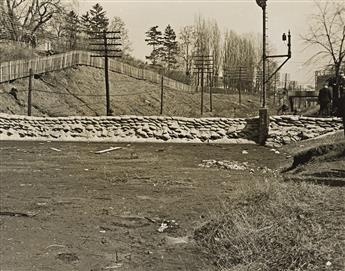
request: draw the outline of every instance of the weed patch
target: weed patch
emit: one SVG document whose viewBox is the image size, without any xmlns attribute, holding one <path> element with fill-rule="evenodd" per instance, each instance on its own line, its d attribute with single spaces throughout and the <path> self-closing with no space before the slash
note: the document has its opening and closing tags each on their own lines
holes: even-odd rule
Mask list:
<svg viewBox="0 0 345 271">
<path fill-rule="evenodd" d="M 245 186 L 237 199 L 223 204 L 223 210 L 209 222 L 195 231 L 195 239 L 219 268 L 226 270 L 344 270 L 344 208 L 344 189 L 321 186 L 303 183 L 282 183 L 273 179 L 262 183 L 258 183 L 253 186 Z"/>
</svg>

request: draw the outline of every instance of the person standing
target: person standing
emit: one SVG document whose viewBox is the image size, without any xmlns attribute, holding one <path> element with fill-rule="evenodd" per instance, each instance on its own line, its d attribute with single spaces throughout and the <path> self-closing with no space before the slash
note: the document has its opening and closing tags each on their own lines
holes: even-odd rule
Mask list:
<svg viewBox="0 0 345 271">
<path fill-rule="evenodd" d="M 332 98 L 332 94 L 330 89 L 329 89 L 328 85 L 324 85 L 324 86 L 319 92 L 318 98 L 320 106 L 319 116 L 329 116 L 330 114 L 330 110 Z"/>
</svg>

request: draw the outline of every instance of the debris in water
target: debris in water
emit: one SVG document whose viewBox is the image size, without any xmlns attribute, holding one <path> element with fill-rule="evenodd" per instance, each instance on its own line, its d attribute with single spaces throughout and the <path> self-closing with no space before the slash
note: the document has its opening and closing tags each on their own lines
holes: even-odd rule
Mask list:
<svg viewBox="0 0 345 271">
<path fill-rule="evenodd" d="M 97 154 L 101 154 L 109 152 L 116 150 L 122 149 L 122 147 L 113 147 L 103 150 L 94 152 Z"/>
<path fill-rule="evenodd" d="M 57 152 L 61 152 L 63 150 L 59 150 L 61 149 L 51 147 L 50 149 Z"/>
<path fill-rule="evenodd" d="M 165 231 L 167 228 L 168 230 L 168 225 L 167 224 L 163 222 L 162 224 L 161 222 L 160 228 L 159 226 L 158 232 L 162 232 L 161 233 Z"/>
<path fill-rule="evenodd" d="M 201 167 L 210 168 L 214 168 L 230 170 L 244 170 L 248 169 L 248 163 L 246 162 L 240 163 L 236 161 L 231 161 L 225 160 L 221 161 L 213 160 L 202 160 L 202 163 L 198 165 Z"/>
<path fill-rule="evenodd" d="M 169 229 L 169 230 L 178 228 L 179 227 L 178 223 L 174 220 L 163 220 L 161 223 L 160 227 L 158 228 L 158 232 L 162 232 L 161 233 Z"/>
<path fill-rule="evenodd" d="M 17 212 L 5 211 L 0 211 L 0 216 L 5 216 L 22 217 L 32 217 L 36 215 L 37 213 L 28 212 L 28 213 Z"/>
<path fill-rule="evenodd" d="M 168 244 L 173 244 L 171 245 L 180 244 L 185 244 L 189 242 L 188 236 L 180 237 L 175 238 L 175 237 L 166 236 L 166 240 Z"/>
</svg>

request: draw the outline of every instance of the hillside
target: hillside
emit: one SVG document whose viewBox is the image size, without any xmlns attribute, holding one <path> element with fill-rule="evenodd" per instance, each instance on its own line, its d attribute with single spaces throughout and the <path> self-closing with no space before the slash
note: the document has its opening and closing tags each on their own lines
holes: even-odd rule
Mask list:
<svg viewBox="0 0 345 271">
<path fill-rule="evenodd" d="M 33 115 L 38 116 L 99 115 L 105 115 L 105 104 L 104 75 L 101 69 L 80 66 L 74 68 L 42 75 L 33 80 L 32 109 Z M 114 115 L 159 115 L 160 109 L 160 86 L 149 82 L 132 78 L 118 73 L 110 72 L 111 107 Z M 205 103 L 204 116 L 235 117 L 257 116 L 260 104 L 259 97 L 248 95 L 242 95 L 242 105 L 238 105 L 238 96 L 236 92 L 232 95 L 213 94 L 213 113 L 209 112 L 209 95 L 205 94 L 204 105 Z M 164 115 L 175 116 L 200 117 L 200 93 L 188 93 L 171 89 L 165 89 L 164 100 Z M 0 85 L 0 112 L 25 115 L 27 111 L 27 97 L 28 79 L 21 79 L 13 82 Z M 8 92 L 14 87 L 18 90 L 17 99 Z M 273 114 L 277 111 L 275 107 L 269 104 Z"/>
<path fill-rule="evenodd" d="M 315 183 L 320 183 L 337 186 L 345 186 L 345 140 L 343 131 L 338 131 L 340 132 L 323 136 L 323 137 L 311 139 L 303 142 L 296 142 L 286 146 L 282 149 L 293 157 L 293 162 L 290 168 L 286 172 L 286 179 L 309 181 Z"/>
</svg>

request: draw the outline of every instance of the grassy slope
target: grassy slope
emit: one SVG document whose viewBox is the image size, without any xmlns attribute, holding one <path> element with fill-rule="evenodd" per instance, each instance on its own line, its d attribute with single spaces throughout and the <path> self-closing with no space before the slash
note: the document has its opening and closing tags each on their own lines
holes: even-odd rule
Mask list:
<svg viewBox="0 0 345 271">
<path fill-rule="evenodd" d="M 283 147 L 283 149 L 294 157 L 294 161 L 293 165 L 287 173 L 286 178 L 298 180 L 304 180 L 319 183 L 324 183 L 330 185 L 338 185 L 345 186 L 345 139 L 343 131 L 341 131 L 336 133 L 309 140 L 302 142 L 296 142 L 288 146 Z"/>
<path fill-rule="evenodd" d="M 44 75 L 39 79 L 34 79 L 33 92 L 33 115 L 65 116 L 70 115 L 104 115 L 105 109 L 104 86 L 103 71 L 95 68 L 85 67 L 77 67 L 79 68 L 69 69 Z M 139 80 L 123 75 L 111 72 L 110 77 L 111 81 L 110 85 L 112 97 L 111 102 L 114 115 L 158 115 L 160 110 L 160 86 L 146 81 Z M 239 107 L 237 94 L 231 95 L 214 94 L 213 99 L 214 113 L 208 112 L 209 102 L 209 95 L 205 94 L 205 116 L 244 117 L 257 115 L 260 103 L 258 97 L 243 95 L 242 100 L 242 105 Z M 172 116 L 200 117 L 200 93 L 187 93 L 170 89 L 166 89 L 164 99 L 164 114 Z M 0 94 L 0 112 L 16 114 L 26 114 L 26 107 L 28 79 L 21 79 L 9 84 L 0 84 L 0 92 L 9 92 L 14 85 L 19 91 L 18 95 L 19 101 L 16 101 L 10 94 Z M 271 104 L 272 112 L 276 112 L 275 108 Z M 102 95 L 100 96 L 82 96 L 84 95 Z M 61 94 L 53 94 L 57 92 Z"/>
<path fill-rule="evenodd" d="M 270 177 L 264 182 L 255 182 L 251 185 L 242 185 L 242 192 L 235 198 L 222 203 L 223 207 L 212 220 L 195 231 L 195 239 L 208 255 L 211 261 L 217 264 L 220 270 L 237 271 L 278 270 L 344 270 L 345 245 L 344 224 L 345 200 L 345 186 L 333 187 L 305 182 L 303 178 L 296 182 L 284 182 L 280 172 L 272 171 Z M 345 164 L 344 147 L 333 149 L 329 152 L 314 158 L 306 164 L 297 168 L 299 175 L 307 176 L 308 181 L 314 182 L 320 174 L 324 176 L 344 173 Z M 295 156 L 310 149 L 315 149 L 335 143 L 339 146 L 344 146 L 345 142 L 342 131 L 334 134 L 303 142 L 297 142 L 285 147 L 281 150 Z"/>
<path fill-rule="evenodd" d="M 217 213 L 214 219 L 196 231 L 195 238 L 201 247 L 205 250 L 212 261 L 216 263 L 220 270 L 236 271 L 279 270 L 344 270 L 345 266 L 343 261 L 345 254 L 343 221 L 344 222 L 345 203 L 344 199 L 345 193 L 345 188 L 321 186 L 304 183 L 284 183 L 278 181 L 273 178 L 264 183 L 260 182 L 244 188 L 238 198 L 223 204 L 224 208 Z"/>
</svg>

